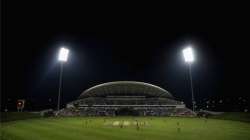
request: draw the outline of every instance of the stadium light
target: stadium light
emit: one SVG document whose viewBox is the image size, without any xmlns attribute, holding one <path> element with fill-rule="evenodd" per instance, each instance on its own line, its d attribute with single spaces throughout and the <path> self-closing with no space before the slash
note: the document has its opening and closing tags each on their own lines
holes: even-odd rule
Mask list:
<svg viewBox="0 0 250 140">
<path fill-rule="evenodd" d="M 59 52 L 58 59 L 58 60 L 62 62 L 66 62 L 68 57 L 69 50 L 65 48 L 62 47 Z"/>
<path fill-rule="evenodd" d="M 183 49 L 182 53 L 183 51 L 183 57 L 184 55 L 185 62 L 187 62 L 189 66 L 189 71 L 190 83 L 192 98 L 192 109 L 194 113 L 195 109 L 195 102 L 193 90 L 192 74 L 192 72 L 191 65 L 194 60 L 194 56 L 192 47 L 190 46 L 186 47 L 185 49 Z"/>
<path fill-rule="evenodd" d="M 185 61 L 185 62 L 190 63 L 194 61 L 194 57 L 192 48 L 190 47 L 188 47 L 183 50 L 183 54 Z"/>
<path fill-rule="evenodd" d="M 61 96 L 62 84 L 63 68 L 64 61 L 65 62 L 67 62 L 69 51 L 67 48 L 61 47 L 63 48 L 60 48 L 58 57 L 58 61 L 62 62 L 59 64 L 61 64 L 60 71 L 59 83 L 58 96 L 58 100 L 57 109 L 59 112 L 60 108 L 60 100 Z"/>
</svg>

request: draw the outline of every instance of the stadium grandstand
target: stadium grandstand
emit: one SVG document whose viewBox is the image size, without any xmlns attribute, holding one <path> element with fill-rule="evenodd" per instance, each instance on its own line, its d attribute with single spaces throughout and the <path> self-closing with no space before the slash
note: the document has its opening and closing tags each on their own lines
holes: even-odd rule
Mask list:
<svg viewBox="0 0 250 140">
<path fill-rule="evenodd" d="M 94 116 L 113 116 L 124 115 L 147 116 L 165 116 L 188 115 L 192 115 L 193 113 L 190 109 L 186 108 L 184 103 L 175 99 L 168 91 L 162 88 L 148 83 L 132 81 L 117 81 L 113 82 L 110 82 L 97 85 L 86 90 L 80 95 L 78 99 L 67 104 L 67 107 L 62 110 L 60 114 L 71 116 L 69 115 Z"/>
</svg>

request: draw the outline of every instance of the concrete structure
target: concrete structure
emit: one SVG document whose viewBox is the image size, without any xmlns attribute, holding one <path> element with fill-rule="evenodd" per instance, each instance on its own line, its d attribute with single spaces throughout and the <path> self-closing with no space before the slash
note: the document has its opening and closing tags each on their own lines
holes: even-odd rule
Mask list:
<svg viewBox="0 0 250 140">
<path fill-rule="evenodd" d="M 80 95 L 78 99 L 74 101 L 67 104 L 67 109 L 77 110 L 79 115 L 92 116 L 106 116 L 129 115 L 152 116 L 165 116 L 187 114 L 192 114 L 192 111 L 186 108 L 184 103 L 175 99 L 169 92 L 157 86 L 150 84 L 142 82 L 130 81 L 117 81 L 113 82 L 110 82 L 98 85 L 90 88 L 86 90 Z"/>
</svg>

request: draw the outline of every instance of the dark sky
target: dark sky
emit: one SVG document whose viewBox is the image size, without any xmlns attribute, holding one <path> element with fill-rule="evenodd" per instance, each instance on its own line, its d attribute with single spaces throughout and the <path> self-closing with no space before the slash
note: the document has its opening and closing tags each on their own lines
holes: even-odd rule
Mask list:
<svg viewBox="0 0 250 140">
<path fill-rule="evenodd" d="M 247 19 L 249 17 L 245 8 L 237 5 L 206 5 L 189 7 L 177 5 L 173 7 L 169 5 L 158 7 L 154 6 L 150 7 L 141 5 L 127 5 L 108 6 L 100 4 L 74 3 L 60 1 L 56 2 L 8 1 L 4 0 L 2 7 L 2 22 L 3 36 L 2 67 L 3 85 L 2 104 L 8 99 L 14 100 L 22 98 L 39 105 L 40 108 L 46 108 L 49 103 L 55 105 L 58 91 L 59 65 L 56 59 L 58 50 L 61 45 L 66 45 L 70 50 L 69 61 L 64 65 L 63 98 L 64 103 L 74 100 L 86 89 L 99 83 L 121 80 L 135 80 L 155 84 L 169 91 L 177 98 L 189 104 L 190 100 L 190 95 L 187 66 L 184 62 L 181 51 L 186 44 L 193 44 L 197 59 L 193 65 L 193 74 L 195 98 L 199 101 L 213 97 L 222 98 L 250 97 L 248 90 L 249 84 L 249 56 L 247 50 L 249 46 L 249 23 Z M 52 98 L 52 103 L 47 101 Z"/>
</svg>

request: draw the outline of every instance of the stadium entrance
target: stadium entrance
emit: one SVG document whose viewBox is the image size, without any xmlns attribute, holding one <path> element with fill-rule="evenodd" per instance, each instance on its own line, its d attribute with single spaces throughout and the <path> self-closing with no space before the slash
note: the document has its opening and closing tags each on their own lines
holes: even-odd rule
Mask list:
<svg viewBox="0 0 250 140">
<path fill-rule="evenodd" d="M 121 108 L 115 111 L 116 116 L 139 116 L 139 112 L 137 111 L 132 108 Z"/>
</svg>

